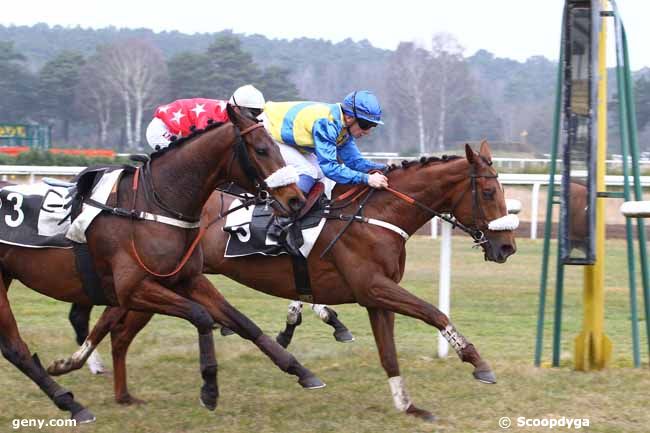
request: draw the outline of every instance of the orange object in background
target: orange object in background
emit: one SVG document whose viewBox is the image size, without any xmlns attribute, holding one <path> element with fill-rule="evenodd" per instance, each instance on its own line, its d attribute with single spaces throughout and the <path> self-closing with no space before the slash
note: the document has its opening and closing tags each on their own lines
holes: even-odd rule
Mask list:
<svg viewBox="0 0 650 433">
<path fill-rule="evenodd" d="M 22 153 L 27 152 L 31 150 L 31 148 L 27 146 L 14 146 L 12 147 L 0 147 L 0 153 L 16 156 Z"/>
</svg>

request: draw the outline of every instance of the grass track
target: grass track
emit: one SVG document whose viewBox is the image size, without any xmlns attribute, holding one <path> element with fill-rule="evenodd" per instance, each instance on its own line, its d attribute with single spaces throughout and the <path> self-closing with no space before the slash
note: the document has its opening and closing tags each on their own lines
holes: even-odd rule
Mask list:
<svg viewBox="0 0 650 433">
<path fill-rule="evenodd" d="M 340 317 L 358 339 L 352 344 L 337 344 L 326 327 L 308 310 L 291 346 L 294 355 L 329 385 L 325 389 L 304 392 L 292 377 L 281 372 L 251 344 L 235 336 L 216 339 L 221 398 L 215 414 L 199 406 L 198 346 L 194 329 L 181 320 L 157 316 L 134 342 L 128 359 L 130 391 L 148 403 L 137 407 L 120 407 L 113 402 L 111 377 L 92 376 L 85 369 L 59 379 L 61 384 L 73 391 L 78 400 L 94 411 L 98 422 L 76 429 L 85 432 L 298 432 L 499 432 L 498 419 L 503 416 L 536 418 L 545 417 L 590 418 L 589 432 L 649 432 L 650 414 L 647 408 L 650 375 L 646 340 L 642 338 L 642 369 L 632 369 L 625 245 L 621 240 L 607 243 L 606 331 L 614 343 L 613 367 L 606 371 L 585 374 L 571 371 L 573 340 L 581 326 L 581 267 L 567 268 L 561 369 L 532 367 L 542 241 L 518 240 L 519 252 L 503 265 L 486 263 L 465 237 L 454 237 L 452 319 L 460 331 L 469 338 L 495 369 L 499 383 L 490 387 L 472 380 L 470 366 L 460 362 L 455 355 L 445 360 L 436 359 L 437 331 L 410 318 L 397 317 L 396 335 L 402 373 L 414 403 L 435 413 L 439 421 L 428 425 L 395 412 L 385 375 L 380 365 L 365 309 L 351 305 L 337 306 Z M 72 331 L 67 322 L 68 305 L 47 299 L 16 283 L 9 293 L 23 338 L 44 363 L 76 349 Z M 0 368 L 0 432 L 12 431 L 12 418 L 57 418 L 65 416 L 20 372 L 2 358 Z M 213 280 L 229 300 L 260 325 L 265 332 L 274 336 L 283 324 L 286 302 L 253 291 L 216 276 Z M 437 300 L 438 242 L 421 236 L 410 241 L 404 286 L 422 298 Z M 551 322 L 547 320 L 544 355 L 547 362 L 550 358 Z M 99 350 L 110 368 L 110 345 L 103 343 Z M 510 431 L 552 431 L 542 428 L 512 427 Z M 43 431 L 71 431 L 63 428 Z M 645 322 L 639 324 L 644 335 Z"/>
</svg>

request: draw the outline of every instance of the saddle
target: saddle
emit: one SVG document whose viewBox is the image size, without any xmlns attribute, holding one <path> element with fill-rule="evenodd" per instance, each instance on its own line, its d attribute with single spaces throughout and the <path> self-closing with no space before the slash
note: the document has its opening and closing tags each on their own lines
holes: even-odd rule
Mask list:
<svg viewBox="0 0 650 433">
<path fill-rule="evenodd" d="M 324 195 L 324 188 L 321 183 L 317 183 L 307 196 L 306 204 L 297 217 L 290 217 L 274 216 L 271 208 L 265 204 L 259 204 L 250 209 L 242 209 L 233 213 L 228 216 L 223 230 L 231 234 L 226 249 L 226 257 L 235 257 L 256 254 L 271 255 L 288 254 L 299 257 L 307 257 L 324 223 L 323 210 L 329 202 Z M 231 204 L 231 208 L 240 205 L 240 201 L 236 201 Z"/>
</svg>

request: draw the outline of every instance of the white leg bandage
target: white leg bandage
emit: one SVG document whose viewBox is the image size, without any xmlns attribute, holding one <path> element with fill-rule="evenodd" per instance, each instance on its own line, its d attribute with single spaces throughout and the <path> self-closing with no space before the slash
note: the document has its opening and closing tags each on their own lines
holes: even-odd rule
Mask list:
<svg viewBox="0 0 650 433">
<path fill-rule="evenodd" d="M 327 322 L 329 319 L 329 314 L 327 310 L 325 305 L 319 304 L 312 304 L 311 308 L 320 318 L 323 322 Z"/>
<path fill-rule="evenodd" d="M 299 316 L 302 310 L 302 302 L 300 301 L 292 301 L 289 305 L 288 309 L 287 322 L 288 324 L 293 325 L 297 323 L 298 319 Z"/>
<path fill-rule="evenodd" d="M 71 359 L 75 364 L 79 362 L 83 362 L 89 355 L 91 351 L 93 351 L 94 347 L 89 340 L 86 340 L 80 347 L 72 356 Z"/>
<path fill-rule="evenodd" d="M 410 398 L 405 388 L 404 382 L 401 376 L 396 376 L 388 379 L 389 384 L 394 402 L 395 407 L 402 412 L 406 411 L 412 403 Z"/>
<path fill-rule="evenodd" d="M 445 329 L 441 331 L 441 333 L 457 353 L 460 357 L 462 349 L 466 347 L 468 343 L 464 336 L 457 331 L 454 326 L 450 322 Z"/>
<path fill-rule="evenodd" d="M 106 371 L 104 366 L 103 361 L 99 353 L 95 349 L 91 354 L 87 361 L 88 368 L 89 368 L 92 374 L 102 374 Z"/>
</svg>

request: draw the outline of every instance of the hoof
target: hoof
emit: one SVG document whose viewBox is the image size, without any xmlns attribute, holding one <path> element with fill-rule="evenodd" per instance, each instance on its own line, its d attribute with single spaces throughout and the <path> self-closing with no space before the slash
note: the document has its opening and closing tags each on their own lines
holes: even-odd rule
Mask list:
<svg viewBox="0 0 650 433">
<path fill-rule="evenodd" d="M 490 370 L 481 371 L 475 370 L 473 373 L 474 378 L 480 381 L 481 382 L 489 384 L 495 384 L 496 382 L 496 377 L 494 373 Z"/>
<path fill-rule="evenodd" d="M 213 389 L 202 387 L 200 397 L 200 402 L 202 406 L 211 411 L 213 411 L 216 409 L 219 395 L 217 390 L 213 388 Z"/>
<path fill-rule="evenodd" d="M 69 359 L 67 360 L 60 359 L 53 362 L 48 366 L 47 371 L 49 375 L 56 376 L 61 375 L 69 372 L 73 370 L 72 363 Z"/>
<path fill-rule="evenodd" d="M 420 409 L 411 404 L 407 410 L 406 409 L 406 414 L 420 419 L 426 422 L 432 423 L 436 421 L 435 416 L 431 413 L 425 410 Z"/>
<path fill-rule="evenodd" d="M 200 401 L 201 406 L 209 410 L 209 411 L 213 411 L 216 410 L 217 404 L 217 402 L 215 398 L 213 402 L 207 402 L 203 400 L 203 396 L 202 398 L 201 396 Z"/>
<path fill-rule="evenodd" d="M 346 329 L 341 331 L 337 331 L 333 334 L 337 342 L 347 343 L 355 341 L 355 337 L 351 334 L 349 330 Z"/>
<path fill-rule="evenodd" d="M 276 338 L 276 342 L 286 349 L 290 343 L 291 340 L 282 332 L 278 334 Z"/>
<path fill-rule="evenodd" d="M 129 394 L 126 395 L 115 399 L 118 404 L 127 406 L 136 405 L 146 404 L 146 401 L 135 397 Z"/>
<path fill-rule="evenodd" d="M 233 335 L 234 333 L 235 332 L 226 327 L 221 327 L 220 332 L 221 335 L 225 337 L 226 336 Z"/>
<path fill-rule="evenodd" d="M 82 424 L 91 423 L 95 421 L 96 417 L 89 410 L 84 408 L 84 409 L 71 416 L 71 420 L 72 419 L 76 420 L 77 425 Z"/>
<path fill-rule="evenodd" d="M 318 389 L 323 388 L 327 385 L 315 376 L 310 376 L 303 379 L 299 379 L 298 382 L 304 389 Z"/>
</svg>

